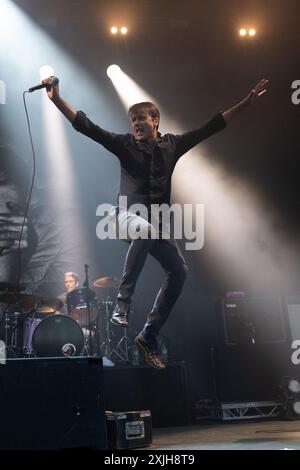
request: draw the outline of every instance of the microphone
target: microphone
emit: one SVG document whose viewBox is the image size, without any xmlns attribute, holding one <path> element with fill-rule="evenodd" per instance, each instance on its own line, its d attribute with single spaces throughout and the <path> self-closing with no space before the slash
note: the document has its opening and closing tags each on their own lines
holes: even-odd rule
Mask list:
<svg viewBox="0 0 300 470">
<path fill-rule="evenodd" d="M 37 85 L 28 89 L 28 92 L 32 93 L 33 92 L 40 89 L 47 88 L 51 89 L 51 84 L 47 83 L 43 83 L 38 85 Z M 59 83 L 59 79 L 56 77 L 54 77 L 52 81 L 52 85 L 55 86 Z"/>
</svg>

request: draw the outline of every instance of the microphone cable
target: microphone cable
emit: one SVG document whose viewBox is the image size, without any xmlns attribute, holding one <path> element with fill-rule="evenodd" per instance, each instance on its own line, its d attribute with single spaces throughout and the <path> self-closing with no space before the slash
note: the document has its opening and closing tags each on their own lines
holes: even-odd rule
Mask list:
<svg viewBox="0 0 300 470">
<path fill-rule="evenodd" d="M 29 92 L 24 90 L 23 95 L 23 102 L 26 115 L 26 119 L 27 123 L 31 146 L 33 162 L 33 169 L 30 187 L 26 202 L 25 211 L 22 224 L 19 238 L 18 243 L 18 269 L 17 284 L 19 284 L 21 277 L 22 272 L 21 271 L 21 244 L 25 223 L 28 213 L 34 185 L 36 170 L 36 159 L 31 130 L 30 121 L 26 103 L 25 94 Z"/>
</svg>

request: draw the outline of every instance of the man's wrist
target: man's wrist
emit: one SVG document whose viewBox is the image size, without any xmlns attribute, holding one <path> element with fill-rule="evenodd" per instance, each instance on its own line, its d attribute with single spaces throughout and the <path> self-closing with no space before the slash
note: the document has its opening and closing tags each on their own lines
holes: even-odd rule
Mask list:
<svg viewBox="0 0 300 470">
<path fill-rule="evenodd" d="M 50 98 L 52 102 L 56 105 L 60 104 L 62 101 L 61 97 L 59 96 L 61 95 L 55 95 L 51 98 Z"/>
</svg>

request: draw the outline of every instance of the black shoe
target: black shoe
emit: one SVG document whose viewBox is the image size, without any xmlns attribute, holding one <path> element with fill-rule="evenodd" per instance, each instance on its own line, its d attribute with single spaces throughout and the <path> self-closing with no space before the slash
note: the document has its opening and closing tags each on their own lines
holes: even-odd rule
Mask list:
<svg viewBox="0 0 300 470">
<path fill-rule="evenodd" d="M 128 313 L 119 311 L 118 309 L 115 309 L 113 313 L 110 321 L 115 325 L 127 328 L 129 326 L 128 317 Z"/>
<path fill-rule="evenodd" d="M 140 334 L 133 340 L 139 349 L 147 363 L 152 367 L 158 369 L 164 369 L 167 367 L 166 366 L 160 353 L 156 351 L 156 352 L 150 350 L 148 344 L 145 340 L 143 336 Z"/>
</svg>

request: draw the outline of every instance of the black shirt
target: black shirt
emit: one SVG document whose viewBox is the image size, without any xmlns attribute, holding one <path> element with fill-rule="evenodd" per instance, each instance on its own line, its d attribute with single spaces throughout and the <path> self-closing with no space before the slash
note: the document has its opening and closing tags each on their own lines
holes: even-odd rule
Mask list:
<svg viewBox="0 0 300 470">
<path fill-rule="evenodd" d="M 93 123 L 82 111 L 78 111 L 72 127 L 78 131 L 91 138 L 102 145 L 119 159 L 121 167 L 121 179 L 119 196 L 127 196 L 128 209 L 133 204 L 143 204 L 148 207 L 152 204 L 170 203 L 171 183 L 171 177 L 178 159 L 200 142 L 221 130 L 227 125 L 221 113 L 217 114 L 201 128 L 178 135 L 171 134 L 159 135 L 152 145 L 147 144 L 137 141 L 132 134 L 118 134 L 106 131 Z"/>
</svg>

